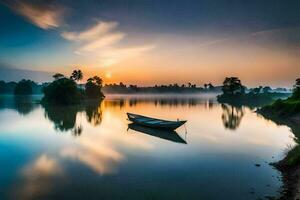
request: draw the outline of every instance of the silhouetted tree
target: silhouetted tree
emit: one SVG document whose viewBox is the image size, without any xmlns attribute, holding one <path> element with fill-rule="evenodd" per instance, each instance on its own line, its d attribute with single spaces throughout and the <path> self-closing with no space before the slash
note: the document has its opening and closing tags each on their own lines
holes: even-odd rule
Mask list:
<svg viewBox="0 0 300 200">
<path fill-rule="evenodd" d="M 6 83 L 4 81 L 0 81 L 0 94 L 4 94 L 6 91 Z"/>
<path fill-rule="evenodd" d="M 31 95 L 33 93 L 33 89 L 32 88 L 33 84 L 35 84 L 34 82 L 29 80 L 24 80 L 24 79 L 17 83 L 17 84 L 14 90 L 14 94 L 19 95 Z"/>
<path fill-rule="evenodd" d="M 293 88 L 293 96 L 291 97 L 295 98 L 300 99 L 300 78 L 298 78 L 297 80 L 296 78 L 295 84 Z"/>
<path fill-rule="evenodd" d="M 57 80 L 65 77 L 64 76 L 64 75 L 60 73 L 57 73 L 52 76 L 55 80 Z"/>
<path fill-rule="evenodd" d="M 252 91 L 254 94 L 259 94 L 261 92 L 262 88 L 262 86 L 258 86 L 260 87 L 253 88 Z"/>
<path fill-rule="evenodd" d="M 44 96 L 43 101 L 48 102 L 46 103 L 65 104 L 74 104 L 79 103 L 82 98 L 82 95 L 78 89 L 74 80 L 66 78 L 62 78 L 57 80 L 56 80 L 51 83 L 45 87 L 43 89 Z"/>
<path fill-rule="evenodd" d="M 272 90 L 271 87 L 267 86 L 266 85 L 263 89 L 263 92 L 266 93 L 270 92 Z"/>
<path fill-rule="evenodd" d="M 96 76 L 92 77 L 94 78 L 89 78 L 85 86 L 85 93 L 87 98 L 94 99 L 103 98 L 104 96 L 102 92 L 101 93 L 102 85 L 102 79 L 100 77 Z"/>
<path fill-rule="evenodd" d="M 236 77 L 226 77 L 223 83 L 222 90 L 224 94 L 232 95 L 235 94 L 240 94 L 244 93 L 244 87 L 241 83 L 240 79 Z"/>
<path fill-rule="evenodd" d="M 81 70 L 74 70 L 72 73 L 71 77 L 70 78 L 77 82 L 83 79 L 83 74 Z"/>
</svg>

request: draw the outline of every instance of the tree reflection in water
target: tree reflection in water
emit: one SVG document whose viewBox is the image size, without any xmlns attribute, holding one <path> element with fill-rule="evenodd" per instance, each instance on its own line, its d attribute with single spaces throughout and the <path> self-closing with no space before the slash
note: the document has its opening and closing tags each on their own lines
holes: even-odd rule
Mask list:
<svg viewBox="0 0 300 200">
<path fill-rule="evenodd" d="M 62 106 L 50 105 L 46 104 L 48 105 L 43 105 L 43 106 L 45 110 L 45 117 L 55 124 L 54 125 L 54 126 L 56 130 L 62 131 L 62 132 L 71 130 L 75 127 L 76 121 L 76 116 L 79 111 L 82 111 L 82 107 L 80 106 Z"/>
<path fill-rule="evenodd" d="M 38 107 L 38 104 L 33 102 L 33 100 L 31 96 L 14 96 L 14 107 L 17 111 L 18 113 L 22 115 L 26 115 L 33 111 L 34 109 Z"/>
<path fill-rule="evenodd" d="M 81 120 L 78 125 L 77 118 L 77 114 L 85 111 L 87 121 L 93 125 L 94 126 L 100 125 L 102 118 L 101 101 L 96 101 L 98 102 L 88 102 L 84 104 L 79 105 L 65 106 L 59 106 L 46 104 L 44 105 L 43 106 L 45 110 L 45 118 L 49 119 L 50 121 L 54 123 L 54 126 L 55 130 L 62 132 L 71 131 L 71 133 L 75 136 L 80 136 L 83 130 L 83 125 L 82 127 Z"/>
<path fill-rule="evenodd" d="M 222 115 L 222 120 L 225 128 L 229 129 L 234 130 L 238 128 L 244 115 L 244 111 L 242 107 L 236 107 L 232 105 L 223 104 L 221 105 L 222 107 L 223 112 Z"/>
<path fill-rule="evenodd" d="M 103 101 L 96 101 L 94 102 L 90 102 L 85 105 L 85 114 L 86 112 L 87 121 L 93 125 L 94 126 L 100 125 L 102 121 L 102 113 L 101 102 Z"/>
</svg>

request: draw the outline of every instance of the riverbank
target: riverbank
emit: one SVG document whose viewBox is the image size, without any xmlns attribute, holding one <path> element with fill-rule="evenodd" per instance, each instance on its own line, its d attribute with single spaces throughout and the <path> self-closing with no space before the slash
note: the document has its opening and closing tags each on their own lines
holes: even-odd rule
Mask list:
<svg viewBox="0 0 300 200">
<path fill-rule="evenodd" d="M 300 199 L 300 147 L 299 143 L 300 133 L 300 114 L 296 114 L 283 117 L 275 114 L 275 113 L 268 109 L 261 109 L 256 111 L 267 119 L 271 120 L 278 125 L 284 125 L 290 127 L 295 137 L 294 139 L 297 144 L 292 148 L 288 151 L 284 159 L 278 162 L 270 164 L 274 167 L 281 172 L 282 176 L 283 185 L 281 195 L 277 200 L 293 200 Z"/>
<path fill-rule="evenodd" d="M 258 106 L 265 106 L 270 104 L 276 100 L 279 99 L 285 99 L 291 96 L 291 93 L 279 93 L 275 92 L 273 93 L 262 93 L 256 94 L 252 93 L 240 94 L 236 94 L 230 95 L 222 94 L 217 96 L 217 99 L 219 103 L 225 103 L 238 106 L 247 106 L 253 108 L 254 108 Z"/>
</svg>

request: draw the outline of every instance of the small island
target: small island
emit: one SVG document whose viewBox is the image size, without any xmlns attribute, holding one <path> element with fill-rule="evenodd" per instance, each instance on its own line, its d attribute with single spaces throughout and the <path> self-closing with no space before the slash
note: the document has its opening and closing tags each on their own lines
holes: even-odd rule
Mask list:
<svg viewBox="0 0 300 200">
<path fill-rule="evenodd" d="M 83 73 L 79 70 L 74 70 L 69 79 L 62 74 L 58 73 L 52 76 L 55 80 L 43 88 L 44 98 L 43 96 L 42 103 L 45 104 L 54 104 L 61 105 L 78 104 L 83 102 L 87 100 L 101 100 L 105 97 L 101 90 L 102 88 L 102 80 L 100 77 L 96 76 L 89 78 L 86 83 L 84 88 L 76 83 L 83 79 Z"/>
</svg>

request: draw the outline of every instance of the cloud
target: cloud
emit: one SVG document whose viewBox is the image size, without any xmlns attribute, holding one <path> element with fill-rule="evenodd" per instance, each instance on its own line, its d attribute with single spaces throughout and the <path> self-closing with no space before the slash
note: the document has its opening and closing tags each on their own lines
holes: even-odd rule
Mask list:
<svg viewBox="0 0 300 200">
<path fill-rule="evenodd" d="M 123 48 L 112 48 L 104 52 L 98 54 L 101 59 L 101 64 L 104 66 L 109 66 L 113 64 L 115 64 L 121 60 L 130 59 L 130 58 L 138 56 L 145 52 L 149 51 L 155 48 L 155 45 L 142 45 L 144 46 L 139 46 Z"/>
<path fill-rule="evenodd" d="M 45 154 L 43 154 L 35 160 L 24 168 L 22 170 L 22 180 L 18 186 L 14 191 L 13 195 L 14 199 L 39 199 L 40 195 L 46 194 L 52 190 L 54 186 L 54 179 L 59 176 L 63 176 L 63 170 L 56 160 L 52 158 Z"/>
<path fill-rule="evenodd" d="M 60 35 L 66 39 L 77 43 L 79 46 L 75 51 L 75 53 L 80 55 L 85 56 L 102 66 L 110 66 L 119 62 L 122 60 L 130 58 L 141 54 L 142 53 L 155 48 L 155 46 L 151 44 L 145 45 L 145 44 L 137 46 L 120 47 L 120 42 L 125 38 L 126 34 L 120 31 L 116 31 L 118 26 L 118 22 L 112 21 L 98 21 L 95 25 L 84 30 L 80 32 L 64 32 Z"/>
<path fill-rule="evenodd" d="M 62 37 L 69 40 L 78 41 L 85 41 L 85 40 L 89 41 L 95 39 L 96 39 L 100 36 L 105 34 L 112 30 L 118 26 L 118 23 L 116 22 L 106 22 L 98 21 L 97 24 L 90 28 L 82 32 L 64 32 L 62 33 Z"/>
<path fill-rule="evenodd" d="M 17 13 L 23 16 L 29 21 L 33 24 L 43 29 L 48 29 L 55 28 L 59 27 L 62 23 L 63 13 L 64 15 L 64 9 L 60 6 L 54 4 L 46 3 L 36 3 L 34 4 L 29 1 L 11 0 L 13 1 L 4 1 L 4 4 L 5 3 Z"/>
<path fill-rule="evenodd" d="M 101 175 L 107 174 L 111 174 L 116 173 L 116 165 L 124 159 L 124 155 L 117 151 L 110 145 L 106 144 L 104 138 L 104 141 L 100 141 L 93 139 L 82 137 L 84 138 L 80 138 L 80 145 L 76 148 L 69 147 L 62 149 L 61 154 L 62 158 L 68 158 L 74 160 L 76 160 L 89 167 L 95 172 Z"/>
<path fill-rule="evenodd" d="M 104 36 L 97 39 L 83 46 L 79 51 L 87 51 L 89 52 L 106 47 L 113 45 L 117 43 L 121 40 L 123 39 L 125 34 L 121 33 L 112 33 L 110 34 L 104 35 Z"/>
</svg>

